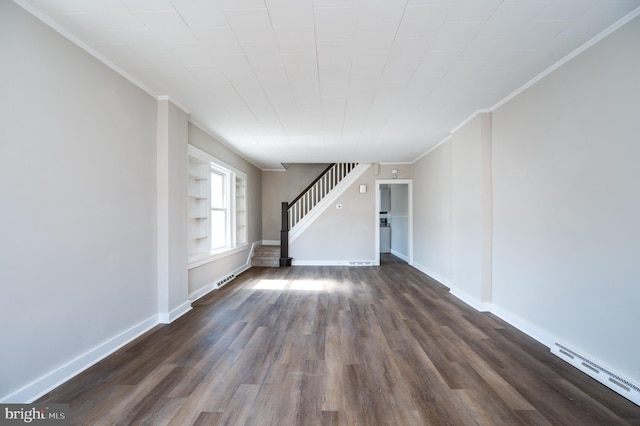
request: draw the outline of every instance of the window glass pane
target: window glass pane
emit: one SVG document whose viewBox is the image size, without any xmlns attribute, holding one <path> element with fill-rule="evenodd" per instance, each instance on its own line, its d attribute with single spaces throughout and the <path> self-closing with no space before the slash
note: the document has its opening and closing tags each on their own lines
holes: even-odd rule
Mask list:
<svg viewBox="0 0 640 426">
<path fill-rule="evenodd" d="M 211 172 L 211 208 L 225 208 L 225 204 L 224 200 L 225 196 L 225 176 L 215 172 Z"/>
<path fill-rule="evenodd" d="M 226 246 L 226 212 L 223 210 L 211 210 L 211 249 L 215 249 L 220 248 Z"/>
</svg>

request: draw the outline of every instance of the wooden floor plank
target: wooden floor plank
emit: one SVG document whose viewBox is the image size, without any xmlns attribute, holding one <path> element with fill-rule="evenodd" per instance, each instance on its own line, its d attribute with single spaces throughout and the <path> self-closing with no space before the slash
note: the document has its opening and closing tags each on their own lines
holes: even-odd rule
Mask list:
<svg viewBox="0 0 640 426">
<path fill-rule="evenodd" d="M 640 408 L 552 355 L 548 349 L 491 314 L 477 312 L 455 298 L 443 286 L 398 259 L 385 254 L 379 267 L 325 267 L 254 268 L 194 303 L 194 309 L 170 325 L 160 325 L 37 401 L 69 403 L 71 424 L 232 425 L 503 425 L 542 425 L 640 425 Z"/>
</svg>

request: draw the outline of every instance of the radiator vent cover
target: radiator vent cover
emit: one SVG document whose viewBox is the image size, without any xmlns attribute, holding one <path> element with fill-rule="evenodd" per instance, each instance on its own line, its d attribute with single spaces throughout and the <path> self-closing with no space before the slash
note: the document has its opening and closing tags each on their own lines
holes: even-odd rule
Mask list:
<svg viewBox="0 0 640 426">
<path fill-rule="evenodd" d="M 220 288 L 222 287 L 230 281 L 234 279 L 235 279 L 236 276 L 234 274 L 230 274 L 230 275 L 217 282 L 217 287 Z"/>
<path fill-rule="evenodd" d="M 562 344 L 556 342 L 551 349 L 551 352 L 580 370 L 631 401 L 637 405 L 640 405 L 640 387 L 616 373 L 605 367 L 593 361 Z"/>
</svg>

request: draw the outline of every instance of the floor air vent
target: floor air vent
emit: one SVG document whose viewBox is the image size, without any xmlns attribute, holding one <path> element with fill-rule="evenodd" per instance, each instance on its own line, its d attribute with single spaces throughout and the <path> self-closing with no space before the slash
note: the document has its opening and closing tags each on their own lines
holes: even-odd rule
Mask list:
<svg viewBox="0 0 640 426">
<path fill-rule="evenodd" d="M 236 275 L 232 274 L 217 282 L 217 287 L 220 288 L 222 287 L 230 281 L 234 279 L 235 279 Z"/>
<path fill-rule="evenodd" d="M 640 387 L 608 369 L 594 362 L 563 345 L 556 342 L 551 349 L 552 353 L 566 361 L 572 365 L 621 395 L 640 406 Z"/>
</svg>

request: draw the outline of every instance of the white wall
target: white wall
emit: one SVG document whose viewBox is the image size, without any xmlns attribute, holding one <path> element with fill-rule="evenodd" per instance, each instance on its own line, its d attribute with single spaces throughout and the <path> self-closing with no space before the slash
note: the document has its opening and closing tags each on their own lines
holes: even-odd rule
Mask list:
<svg viewBox="0 0 640 426">
<path fill-rule="evenodd" d="M 262 240 L 262 173 L 259 169 L 236 154 L 198 127 L 190 123 L 188 128 L 189 138 L 189 143 L 247 174 L 247 238 L 250 245 L 242 251 L 191 269 L 188 271 L 189 294 L 202 293 L 209 286 L 216 283 L 231 274 L 244 270 L 248 265 L 251 244 Z"/>
<path fill-rule="evenodd" d="M 413 199 L 414 213 L 413 222 L 414 266 L 446 285 L 450 285 L 452 277 L 452 195 L 451 191 L 452 179 L 452 150 L 450 142 L 440 146 L 416 162 L 413 169 L 414 183 L 413 188 L 414 194 Z"/>
<path fill-rule="evenodd" d="M 415 213 L 414 218 L 414 262 L 415 266 L 450 288 L 452 293 L 478 310 L 489 310 L 491 301 L 491 233 L 492 227 L 491 204 L 491 113 L 483 113 L 475 116 L 452 134 L 450 138 L 432 152 L 415 163 L 414 168 L 415 179 L 414 198 Z"/>
<path fill-rule="evenodd" d="M 373 167 L 369 167 L 333 204 L 294 241 L 290 243 L 289 253 L 294 263 L 329 264 L 344 264 L 351 261 L 359 261 L 371 262 L 375 261 L 375 228 L 379 226 L 375 205 L 375 177 L 373 173 Z M 367 184 L 367 191 L 364 195 L 359 193 L 359 184 Z M 339 210 L 334 206 L 341 203 L 343 208 Z"/>
<path fill-rule="evenodd" d="M 286 170 L 280 171 L 266 170 L 262 172 L 262 197 L 263 201 L 262 218 L 262 236 L 263 240 L 280 240 L 281 222 L 281 203 L 285 201 L 290 203 L 296 197 L 327 168 L 329 164 L 322 163 L 314 164 L 290 164 Z"/>
<path fill-rule="evenodd" d="M 0 161 L 0 333 L 0 399 L 22 400 L 31 392 L 44 391 L 67 373 L 59 368 L 133 327 L 153 324 L 157 316 L 156 261 L 156 100 L 131 84 L 12 3 L 4 1 L 0 6 Z M 14 393 L 27 385 L 23 393 Z"/>
<path fill-rule="evenodd" d="M 539 331 L 541 336 L 560 340 L 639 384 L 640 322 L 638 272 L 640 252 L 640 168 L 637 163 L 640 156 L 640 85 L 637 80 L 640 75 L 640 19 L 636 19 L 560 68 L 495 111 L 493 115 L 494 248 L 493 275 L 493 303 L 497 308 L 514 316 L 517 321 Z"/>
<path fill-rule="evenodd" d="M 640 190 L 639 145 L 640 76 L 640 19 L 636 19 L 490 113 L 480 114 L 456 131 L 449 140 L 414 164 L 414 265 L 451 288 L 452 293 L 479 309 L 489 309 L 549 346 L 558 341 L 636 383 L 640 383 L 640 365 L 636 362 L 640 345 L 637 272 L 640 249 Z"/>
<path fill-rule="evenodd" d="M 160 321 L 168 324 L 191 308 L 188 296 L 187 270 L 188 266 L 187 230 L 187 187 L 188 163 L 187 159 L 188 115 L 167 99 L 158 100 L 156 151 L 157 213 L 157 237 L 158 267 L 157 271 L 158 289 L 158 309 Z"/>
<path fill-rule="evenodd" d="M 477 115 L 454 133 L 448 144 L 452 145 L 452 233 L 451 237 L 452 260 L 451 292 L 479 310 L 488 310 L 491 299 L 491 178 L 490 171 L 491 113 L 482 113 Z"/>
</svg>

